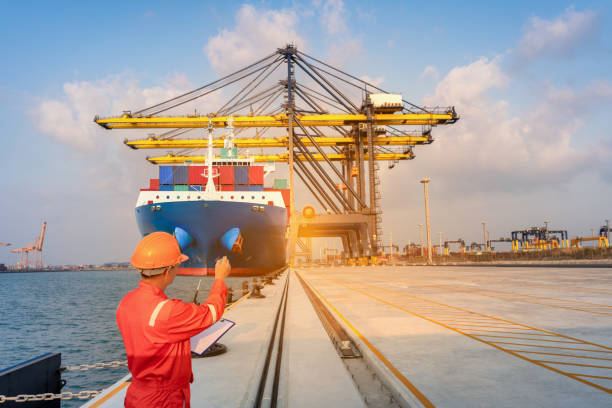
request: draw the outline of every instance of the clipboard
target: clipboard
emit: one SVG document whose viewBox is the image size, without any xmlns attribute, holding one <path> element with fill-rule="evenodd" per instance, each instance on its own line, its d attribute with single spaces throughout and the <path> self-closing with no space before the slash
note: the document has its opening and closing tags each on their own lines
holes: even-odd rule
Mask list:
<svg viewBox="0 0 612 408">
<path fill-rule="evenodd" d="M 191 345 L 191 351 L 201 356 L 213 346 L 224 335 L 235 325 L 235 322 L 223 318 L 200 333 L 190 339 Z"/>
</svg>

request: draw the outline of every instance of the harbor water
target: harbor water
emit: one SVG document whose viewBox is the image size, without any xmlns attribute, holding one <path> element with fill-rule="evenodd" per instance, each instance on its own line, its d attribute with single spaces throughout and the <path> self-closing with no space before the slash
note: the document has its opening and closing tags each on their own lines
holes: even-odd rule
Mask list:
<svg viewBox="0 0 612 408">
<path fill-rule="evenodd" d="M 62 366 L 68 366 L 126 359 L 122 341 L 115 319 L 115 310 L 122 297 L 138 285 L 139 275 L 136 271 L 77 271 L 73 272 L 21 273 L 0 273 L 0 307 L 2 314 L 0 321 L 0 368 L 5 368 L 38 355 L 49 352 L 62 352 Z M 108 368 L 96 370 L 64 372 L 63 377 L 68 382 L 62 391 L 103 390 L 128 372 L 126 366 L 118 368 Z M 193 300 L 199 277 L 178 276 L 166 292 L 168 297 L 181 299 L 189 302 Z M 198 299 L 204 301 L 213 282 L 213 277 L 204 277 L 201 284 Z M 228 278 L 228 287 L 238 290 L 244 278 Z M 77 400 L 62 401 L 62 407 L 78 407 L 85 402 Z"/>
</svg>

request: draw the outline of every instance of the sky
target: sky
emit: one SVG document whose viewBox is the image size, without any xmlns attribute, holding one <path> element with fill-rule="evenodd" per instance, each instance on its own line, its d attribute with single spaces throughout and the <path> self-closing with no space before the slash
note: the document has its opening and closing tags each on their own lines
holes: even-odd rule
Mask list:
<svg viewBox="0 0 612 408">
<path fill-rule="evenodd" d="M 552 229 L 568 229 L 570 236 L 587 235 L 612 217 L 612 140 L 610 132 L 612 101 L 612 3 L 605 1 L 442 2 L 423 6 L 422 2 L 316 0 L 309 2 L 270 1 L 254 2 L 161 1 L 92 3 L 88 2 L 13 2 L 4 5 L 0 36 L 0 90 L 1 162 L 0 242 L 11 242 L 16 247 L 29 245 L 38 234 L 43 219 L 48 222 L 44 256 L 47 264 L 78 264 L 128 260 L 140 236 L 133 215 L 138 191 L 157 170 L 144 159 L 150 153 L 127 149 L 121 141 L 135 135 L 126 131 L 104 131 L 92 122 L 96 114 L 107 116 L 148 106 L 204 84 L 292 42 L 309 54 L 403 96 L 413 103 L 431 106 L 454 106 L 461 118 L 455 125 L 434 128 L 434 144 L 415 148 L 416 158 L 389 169 L 381 164 L 383 224 L 386 244 L 390 238 L 401 246 L 419 239 L 417 225 L 424 222 L 422 177 L 430 177 L 430 202 L 433 242 L 441 231 L 445 238 L 482 242 L 482 221 L 486 221 L 491 237 L 507 237 L 511 231 L 549 222 Z M 303 188 L 298 190 L 297 207 L 315 202 Z M 0 263 L 15 263 L 16 256 L 0 246 Z"/>
</svg>

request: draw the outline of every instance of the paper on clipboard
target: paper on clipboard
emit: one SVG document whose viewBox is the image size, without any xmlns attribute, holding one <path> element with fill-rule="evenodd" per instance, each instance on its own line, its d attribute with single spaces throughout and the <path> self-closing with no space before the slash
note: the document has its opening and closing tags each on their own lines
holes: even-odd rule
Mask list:
<svg viewBox="0 0 612 408">
<path fill-rule="evenodd" d="M 234 322 L 227 319 L 222 319 L 217 322 L 197 335 L 191 338 L 191 351 L 200 355 L 202 355 L 236 324 Z"/>
</svg>

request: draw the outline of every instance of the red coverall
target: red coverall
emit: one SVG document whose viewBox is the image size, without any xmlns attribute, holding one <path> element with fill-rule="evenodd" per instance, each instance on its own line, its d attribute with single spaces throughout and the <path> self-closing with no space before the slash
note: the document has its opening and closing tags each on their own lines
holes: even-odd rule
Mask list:
<svg viewBox="0 0 612 408">
<path fill-rule="evenodd" d="M 193 380 L 191 364 L 190 338 L 199 333 L 220 319 L 224 311 L 228 291 L 224 282 L 215 279 L 208 298 L 204 304 L 198 305 L 168 298 L 159 288 L 141 280 L 138 288 L 128 293 L 119 304 L 116 314 L 117 321 L 125 345 L 129 369 L 132 374 L 132 382 L 128 389 L 124 404 L 126 408 L 190 407 L 190 390 L 189 385 Z"/>
</svg>

